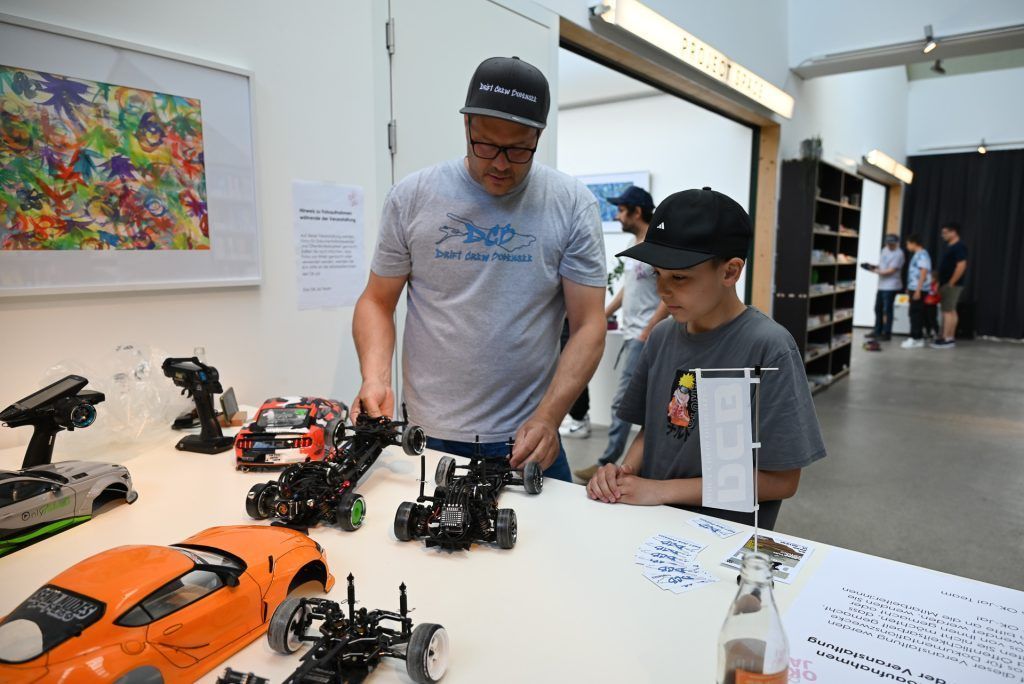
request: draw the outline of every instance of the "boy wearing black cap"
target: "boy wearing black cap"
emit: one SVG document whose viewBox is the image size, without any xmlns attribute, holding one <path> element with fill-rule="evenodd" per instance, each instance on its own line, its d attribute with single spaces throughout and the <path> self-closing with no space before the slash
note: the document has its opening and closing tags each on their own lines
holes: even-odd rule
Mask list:
<svg viewBox="0 0 1024 684">
<path fill-rule="evenodd" d="M 507 439 L 515 435 L 512 463 L 517 468 L 529 459 L 540 463 L 549 477 L 571 481 L 571 474 L 557 434 L 560 422 L 599 364 L 606 330 L 603 306 L 606 277 L 603 241 L 597 200 L 579 180 L 533 161 L 550 106 L 547 80 L 537 68 L 517 58 L 494 57 L 481 62 L 472 77 L 462 112 L 466 138 L 466 155 L 417 171 L 394 186 L 385 200 L 378 242 L 367 285 L 355 308 L 353 330 L 363 382 L 352 412 L 394 415 L 394 398 L 390 388 L 395 336 L 394 311 L 404 289 L 409 306 L 403 335 L 403 397 L 411 421 L 424 426 L 430 448 L 461 455 L 508 456 Z M 562 322 L 567 315 L 571 334 L 560 357 L 557 350 Z"/>
<path fill-rule="evenodd" d="M 826 455 L 800 355 L 792 336 L 779 324 L 741 301 L 735 291 L 753 237 L 749 216 L 735 201 L 708 188 L 677 193 L 664 200 L 655 212 L 645 241 L 621 253 L 654 266 L 660 296 L 672 317 L 657 326 L 648 339 L 618 413 L 621 418 L 641 426 L 641 432 L 630 447 L 622 466 L 604 465 L 586 487 L 590 498 L 605 502 L 644 505 L 668 504 L 752 525 L 754 514 L 701 508 L 702 490 L 699 428 L 700 390 L 693 369 L 773 367 L 780 370 L 765 373 L 761 382 L 758 488 L 761 526 L 773 529 L 782 500 L 796 493 L 802 468 Z"/>
</svg>

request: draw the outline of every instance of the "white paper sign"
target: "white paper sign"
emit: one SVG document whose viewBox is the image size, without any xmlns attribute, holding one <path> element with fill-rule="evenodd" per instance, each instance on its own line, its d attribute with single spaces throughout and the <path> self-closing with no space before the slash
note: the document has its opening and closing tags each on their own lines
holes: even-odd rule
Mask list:
<svg viewBox="0 0 1024 684">
<path fill-rule="evenodd" d="M 364 194 L 362 187 L 296 180 L 292 183 L 295 245 L 297 259 L 298 309 L 305 309 L 354 305 L 365 285 L 366 278 L 363 251 L 364 222 L 363 217 Z"/>
<path fill-rule="evenodd" d="M 749 378 L 708 378 L 702 372 L 696 381 L 700 408 L 698 413 L 703 485 L 702 506 L 728 510 L 750 512 L 754 510 L 753 454 L 750 394 L 751 382 Z"/>
<path fill-rule="evenodd" d="M 845 550 L 833 548 L 783 617 L 791 654 L 790 681 L 869 683 L 889 681 L 913 684 L 988 684 L 1024 682 L 1024 593 Z"/>
</svg>

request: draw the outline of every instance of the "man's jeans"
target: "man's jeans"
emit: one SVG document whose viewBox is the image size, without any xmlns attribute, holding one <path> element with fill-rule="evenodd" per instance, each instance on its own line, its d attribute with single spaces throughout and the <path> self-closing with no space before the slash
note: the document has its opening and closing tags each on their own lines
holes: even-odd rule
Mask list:
<svg viewBox="0 0 1024 684">
<path fill-rule="evenodd" d="M 471 457 L 475 455 L 478 445 L 480 450 L 480 455 L 486 458 L 506 458 L 509 453 L 507 442 L 483 443 L 465 442 L 427 437 L 426 448 L 460 456 Z M 557 458 L 544 472 L 544 477 L 572 483 L 572 477 L 565 452 L 559 439 L 559 453 Z"/>
<path fill-rule="evenodd" d="M 609 440 L 605 451 L 599 460 L 599 464 L 603 465 L 617 462 L 622 455 L 626 447 L 632 424 L 617 417 L 617 411 L 630 383 L 644 345 L 643 341 L 634 339 L 624 341 L 617 358 L 616 364 L 619 368 L 620 372 L 618 383 L 611 407 L 612 417 L 609 432 Z"/>
<path fill-rule="evenodd" d="M 876 296 L 874 333 L 877 335 L 890 336 L 892 331 L 894 308 L 894 301 L 898 292 L 894 290 L 878 290 Z"/>
</svg>

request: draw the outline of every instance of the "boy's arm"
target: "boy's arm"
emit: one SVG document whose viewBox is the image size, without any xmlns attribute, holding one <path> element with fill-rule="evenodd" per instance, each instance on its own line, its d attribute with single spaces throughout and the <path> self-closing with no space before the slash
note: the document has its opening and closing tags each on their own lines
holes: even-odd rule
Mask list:
<svg viewBox="0 0 1024 684">
<path fill-rule="evenodd" d="M 620 496 L 618 485 L 618 481 L 621 475 L 639 472 L 642 465 L 644 441 L 644 430 L 642 426 L 640 431 L 628 449 L 621 467 L 614 463 L 602 465 L 587 483 L 586 491 L 589 498 L 602 501 L 606 503 L 614 503 Z"/>
<path fill-rule="evenodd" d="M 637 505 L 650 505 L 673 504 L 696 506 L 702 505 L 702 478 L 673 479 L 660 481 L 648 479 L 626 473 L 619 476 L 617 484 L 618 496 L 615 502 Z M 786 471 L 758 471 L 757 475 L 758 501 L 780 500 L 792 497 L 797 492 L 801 470 L 794 469 Z"/>
</svg>

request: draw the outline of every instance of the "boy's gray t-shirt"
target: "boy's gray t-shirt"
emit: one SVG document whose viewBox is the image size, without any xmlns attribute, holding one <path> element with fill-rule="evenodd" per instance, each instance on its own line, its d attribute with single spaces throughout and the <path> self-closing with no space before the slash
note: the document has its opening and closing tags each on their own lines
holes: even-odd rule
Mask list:
<svg viewBox="0 0 1024 684">
<path fill-rule="evenodd" d="M 700 387 L 693 384 L 692 369 L 776 367 L 780 370 L 764 372 L 761 383 L 759 468 L 768 472 L 803 468 L 826 455 L 800 353 L 790 333 L 755 308 L 749 307 L 741 315 L 717 329 L 701 334 L 689 334 L 684 326 L 670 318 L 658 324 L 652 332 L 641 354 L 631 382 L 620 404 L 618 415 L 621 419 L 644 427 L 644 449 L 641 476 L 661 480 L 702 477 L 698 418 Z M 777 515 L 779 502 L 761 502 L 762 520 Z"/>
<path fill-rule="evenodd" d="M 410 420 L 422 426 L 429 436 L 448 440 L 494 442 L 509 439 L 536 408 L 553 378 L 558 356 L 559 340 L 565 309 L 561 278 L 592 287 L 605 287 L 607 275 L 597 199 L 580 181 L 536 162 L 524 182 L 500 198 L 489 194 L 471 178 L 461 158 L 419 170 L 394 186 L 386 198 L 372 272 L 385 277 L 407 276 L 407 312 L 402 346 L 403 392 Z"/>
</svg>

